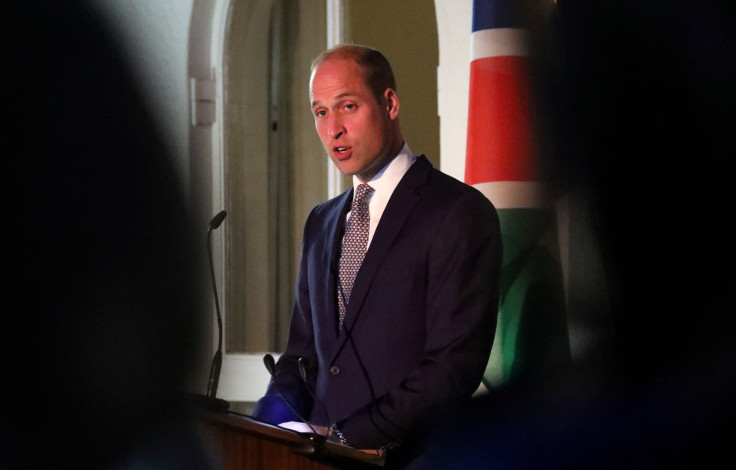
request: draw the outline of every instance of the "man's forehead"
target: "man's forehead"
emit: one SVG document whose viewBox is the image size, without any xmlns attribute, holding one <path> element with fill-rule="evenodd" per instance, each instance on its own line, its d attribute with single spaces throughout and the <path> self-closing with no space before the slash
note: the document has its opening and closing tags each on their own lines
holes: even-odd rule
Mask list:
<svg viewBox="0 0 736 470">
<path fill-rule="evenodd" d="M 343 64 L 333 64 L 325 68 L 321 69 L 317 67 L 312 74 L 310 81 L 309 96 L 313 103 L 322 100 L 337 100 L 346 98 L 363 96 L 368 90 L 359 68 L 342 67 Z"/>
</svg>

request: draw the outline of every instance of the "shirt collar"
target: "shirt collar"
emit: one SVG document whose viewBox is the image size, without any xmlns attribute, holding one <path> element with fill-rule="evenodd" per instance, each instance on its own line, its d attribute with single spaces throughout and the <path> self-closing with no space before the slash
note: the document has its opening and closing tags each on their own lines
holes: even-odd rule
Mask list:
<svg viewBox="0 0 736 470">
<path fill-rule="evenodd" d="M 368 183 L 373 188 L 376 190 L 376 194 L 381 193 L 387 193 L 390 195 L 406 172 L 416 159 L 416 155 L 411 150 L 405 141 L 402 147 L 398 154 L 375 175 Z M 361 182 L 356 176 L 353 176 L 353 186 L 355 190 Z"/>
</svg>

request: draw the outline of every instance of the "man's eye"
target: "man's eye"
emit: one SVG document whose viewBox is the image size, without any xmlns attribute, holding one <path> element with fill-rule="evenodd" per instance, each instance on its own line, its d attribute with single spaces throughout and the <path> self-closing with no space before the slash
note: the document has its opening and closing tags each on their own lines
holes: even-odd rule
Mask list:
<svg viewBox="0 0 736 470">
<path fill-rule="evenodd" d="M 347 104 L 343 107 L 348 110 L 352 110 L 358 107 L 354 104 Z"/>
<path fill-rule="evenodd" d="M 316 117 L 324 117 L 326 114 L 327 113 L 323 110 L 319 110 L 314 113 Z"/>
</svg>

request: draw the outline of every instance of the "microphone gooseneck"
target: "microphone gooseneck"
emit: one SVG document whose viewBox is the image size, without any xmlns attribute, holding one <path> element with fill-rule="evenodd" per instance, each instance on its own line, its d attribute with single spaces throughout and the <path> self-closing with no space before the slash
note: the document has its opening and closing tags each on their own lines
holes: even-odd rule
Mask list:
<svg viewBox="0 0 736 470">
<path fill-rule="evenodd" d="M 295 415 L 310 428 L 315 435 L 322 437 L 310 423 L 298 412 L 296 410 L 287 399 L 280 390 L 276 379 L 275 362 L 274 357 L 270 354 L 266 354 L 263 359 L 265 366 L 272 378 L 272 382 L 282 400 Z"/>
<path fill-rule="evenodd" d="M 333 424 L 329 417 L 329 413 L 327 409 L 318 397 L 312 391 L 307 379 L 307 374 L 304 357 L 299 356 L 298 361 L 298 369 L 301 377 L 309 394 L 315 402 L 319 404 L 322 408 L 324 412 L 327 419 L 328 424 Z"/>
<path fill-rule="evenodd" d="M 212 398 L 216 397 L 222 363 L 222 339 L 223 333 L 222 320 L 219 303 L 219 298 L 217 290 L 213 259 L 212 253 L 211 238 L 212 231 L 218 228 L 227 216 L 227 212 L 222 210 L 212 218 L 208 226 L 207 239 L 207 244 L 209 264 L 218 324 L 218 346 L 211 365 L 206 395 Z"/>
<path fill-rule="evenodd" d="M 338 354 L 342 352 L 342 348 L 349 342 L 351 345 L 360 369 L 368 386 L 371 398 L 371 403 L 377 403 L 377 396 L 370 376 L 352 336 L 352 331 L 355 326 L 354 323 L 352 326 L 344 325 L 347 339 L 343 344 Z M 379 406 L 375 406 L 375 412 L 384 420 L 395 428 L 403 433 L 407 433 L 407 430 L 384 414 L 381 410 Z M 392 435 L 384 429 L 378 426 L 377 422 L 373 422 L 379 432 L 392 441 L 388 446 L 389 448 L 397 446 L 399 441 L 396 441 Z"/>
</svg>

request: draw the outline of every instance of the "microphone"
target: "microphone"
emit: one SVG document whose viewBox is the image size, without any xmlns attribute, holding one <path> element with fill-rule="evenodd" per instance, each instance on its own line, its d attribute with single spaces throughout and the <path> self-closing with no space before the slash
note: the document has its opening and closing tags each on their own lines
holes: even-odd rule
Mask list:
<svg viewBox="0 0 736 470">
<path fill-rule="evenodd" d="M 215 215 L 212 219 L 209 224 L 209 229 L 210 231 L 218 228 L 227 216 L 227 212 L 223 209 L 222 211 Z"/>
<path fill-rule="evenodd" d="M 322 408 L 325 413 L 326 418 L 328 423 L 332 423 L 330 419 L 328 410 L 321 401 L 315 395 L 312 391 L 307 379 L 307 374 L 304 357 L 299 356 L 298 361 L 298 366 L 299 372 L 303 381 L 308 392 L 315 402 L 317 402 Z"/>
<path fill-rule="evenodd" d="M 263 358 L 264 364 L 271 377 L 274 378 L 274 384 L 275 382 L 275 360 L 271 354 L 266 354 Z"/>
<path fill-rule="evenodd" d="M 211 219 L 207 233 L 207 243 L 210 271 L 218 324 L 218 347 L 213 359 L 211 366 L 206 395 L 212 398 L 216 397 L 222 362 L 222 340 L 223 330 L 214 268 L 211 243 L 211 235 L 213 230 L 219 227 L 227 216 L 227 212 L 223 209 Z"/>
<path fill-rule="evenodd" d="M 276 379 L 275 360 L 271 354 L 266 354 L 263 359 L 265 366 L 272 378 L 272 382 L 281 399 L 296 416 L 311 429 L 312 434 L 309 434 L 309 443 L 302 446 L 292 448 L 292 452 L 303 455 L 311 456 L 312 458 L 317 457 L 318 459 L 333 458 L 332 454 L 325 448 L 326 437 L 317 432 L 315 428 L 299 413 L 295 409 L 286 398 L 280 390 Z M 303 366 L 300 359 L 299 365 L 300 373 L 302 375 Z"/>
<path fill-rule="evenodd" d="M 266 354 L 263 359 L 266 367 L 273 380 L 273 384 L 283 401 L 294 414 L 311 429 L 315 436 L 320 438 L 320 442 L 315 441 L 316 445 L 321 447 L 321 444 L 324 440 L 324 436 L 318 433 L 314 427 L 293 407 L 280 390 L 276 379 L 275 360 L 271 354 Z M 300 362 L 300 374 L 302 367 Z"/>
<path fill-rule="evenodd" d="M 303 357 L 299 357 L 298 360 L 298 368 L 303 381 L 307 387 L 307 388 L 311 395 L 312 393 L 310 389 L 309 391 L 309 387 L 307 381 L 307 375 Z"/>
<path fill-rule="evenodd" d="M 230 404 L 224 400 L 216 398 L 217 391 L 222 363 L 222 341 L 223 329 L 216 284 L 211 244 L 211 233 L 221 225 L 227 215 L 226 211 L 222 210 L 212 218 L 209 224 L 207 234 L 207 243 L 210 271 L 215 303 L 218 325 L 218 347 L 211 364 L 207 388 L 205 396 L 197 395 L 191 397 L 198 405 L 211 409 L 220 410 L 227 410 Z"/>
</svg>

